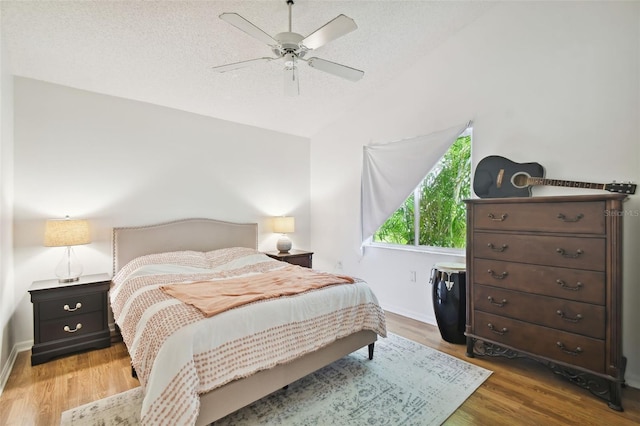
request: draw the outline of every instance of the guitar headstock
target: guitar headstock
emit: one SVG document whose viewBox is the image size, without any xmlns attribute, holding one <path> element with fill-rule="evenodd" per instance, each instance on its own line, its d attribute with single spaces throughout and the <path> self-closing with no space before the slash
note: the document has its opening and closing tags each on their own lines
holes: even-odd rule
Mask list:
<svg viewBox="0 0 640 426">
<path fill-rule="evenodd" d="M 636 190 L 636 184 L 626 183 L 619 183 L 613 182 L 615 183 L 605 184 L 604 189 L 610 192 L 628 194 L 635 194 Z"/>
</svg>

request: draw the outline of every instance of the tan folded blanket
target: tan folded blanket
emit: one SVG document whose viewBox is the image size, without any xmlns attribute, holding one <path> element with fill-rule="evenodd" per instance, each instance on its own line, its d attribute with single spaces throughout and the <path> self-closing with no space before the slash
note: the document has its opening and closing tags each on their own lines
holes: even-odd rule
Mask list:
<svg viewBox="0 0 640 426">
<path fill-rule="evenodd" d="M 245 277 L 206 281 L 202 281 L 185 284 L 170 284 L 159 287 L 163 292 L 197 308 L 207 317 L 212 316 L 230 309 L 260 300 L 292 295 L 332 285 L 354 283 L 354 279 L 350 277 L 333 275 L 294 265 L 290 265 L 278 270 Z"/>
</svg>

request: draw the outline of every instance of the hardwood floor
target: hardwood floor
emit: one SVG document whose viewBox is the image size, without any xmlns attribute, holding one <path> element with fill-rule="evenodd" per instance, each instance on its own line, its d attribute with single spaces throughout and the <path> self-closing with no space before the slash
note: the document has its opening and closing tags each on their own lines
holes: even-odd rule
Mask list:
<svg viewBox="0 0 640 426">
<path fill-rule="evenodd" d="M 609 408 L 605 402 L 582 389 L 555 375 L 545 367 L 531 360 L 498 358 L 466 357 L 466 345 L 451 344 L 442 340 L 437 327 L 393 314 L 387 312 L 387 327 L 389 331 L 431 347 L 492 371 L 492 375 L 447 421 L 444 425 L 537 425 L 640 425 L 640 390 L 628 387 L 623 389 L 623 412 L 618 412 Z"/>
<path fill-rule="evenodd" d="M 138 380 L 131 378 L 130 359 L 124 343 L 120 342 L 105 349 L 84 352 L 60 358 L 32 367 L 30 363 L 30 350 L 19 353 L 8 381 L 0 398 L 0 425 L 40 426 L 59 425 L 61 413 L 65 410 L 130 389 L 139 385 Z"/>
<path fill-rule="evenodd" d="M 442 340 L 437 327 L 429 325 L 387 312 L 388 331 L 416 341 L 493 371 L 489 379 L 446 421 L 445 425 L 632 425 L 640 424 L 640 389 L 623 388 L 623 412 L 617 412 L 608 408 L 605 402 L 593 396 L 587 391 L 572 385 L 535 362 L 527 360 L 511 360 L 500 358 L 469 358 L 465 356 L 465 346 L 451 344 Z M 34 367 L 30 366 L 30 351 L 20 352 L 0 400 L 0 425 L 58 425 L 62 411 L 139 386 L 137 380 L 131 377 L 129 356 L 123 343 L 116 343 L 109 348 L 86 352 L 57 359 Z"/>
</svg>

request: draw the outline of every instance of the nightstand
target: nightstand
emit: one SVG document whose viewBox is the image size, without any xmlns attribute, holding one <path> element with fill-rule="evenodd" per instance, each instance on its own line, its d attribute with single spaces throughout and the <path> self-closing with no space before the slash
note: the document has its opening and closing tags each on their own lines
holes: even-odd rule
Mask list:
<svg viewBox="0 0 640 426">
<path fill-rule="evenodd" d="M 46 362 L 55 357 L 87 349 L 109 347 L 111 343 L 110 332 L 108 325 L 108 299 L 107 295 L 111 282 L 110 276 L 107 273 L 80 277 L 79 281 L 68 283 L 59 283 L 57 279 L 33 282 L 29 290 L 33 307 L 34 331 L 34 344 L 32 348 L 31 364 L 36 365 Z"/>
<path fill-rule="evenodd" d="M 270 252 L 265 252 L 266 255 L 274 259 L 292 264 L 301 266 L 309 268 L 312 268 L 312 258 L 313 252 L 304 251 L 300 250 L 291 250 L 287 253 L 281 253 L 276 251 Z"/>
</svg>

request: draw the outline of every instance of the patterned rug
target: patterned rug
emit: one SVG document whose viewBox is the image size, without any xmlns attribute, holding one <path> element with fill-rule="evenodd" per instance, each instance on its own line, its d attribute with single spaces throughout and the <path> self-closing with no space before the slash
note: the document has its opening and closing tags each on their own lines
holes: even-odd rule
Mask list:
<svg viewBox="0 0 640 426">
<path fill-rule="evenodd" d="M 245 425 L 354 425 L 440 425 L 491 375 L 490 371 L 393 334 L 387 338 L 378 340 L 375 347 L 374 360 L 368 361 L 366 347 L 292 384 L 288 388 L 276 392 L 214 423 L 215 426 Z M 61 426 L 95 425 L 139 425 L 139 413 L 142 397 L 140 387 L 64 412 L 62 416 Z"/>
</svg>

